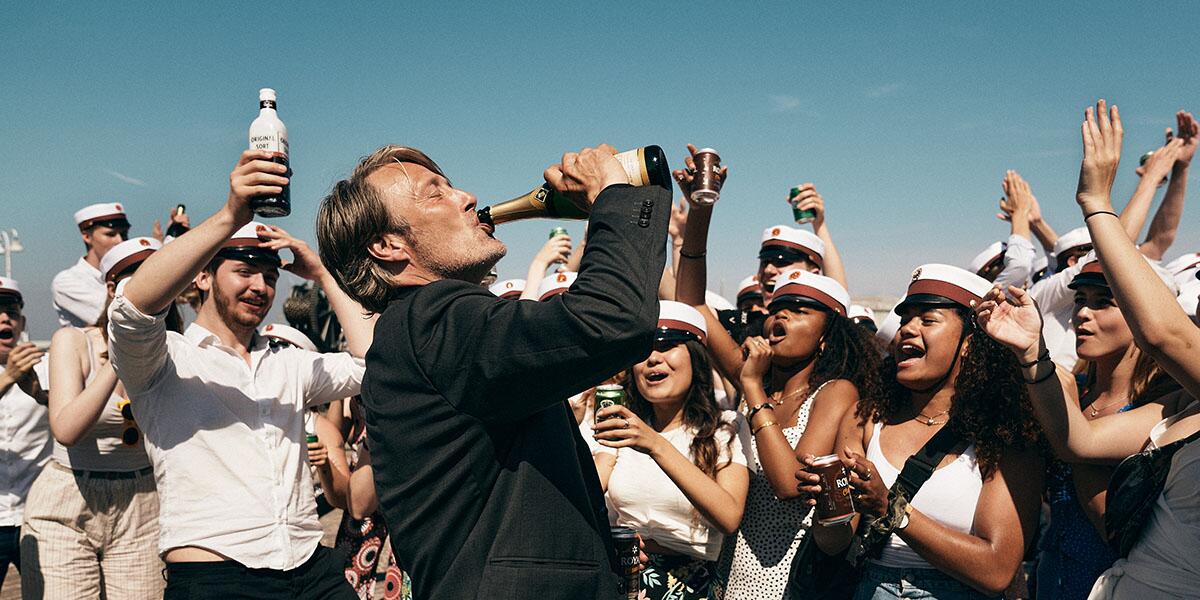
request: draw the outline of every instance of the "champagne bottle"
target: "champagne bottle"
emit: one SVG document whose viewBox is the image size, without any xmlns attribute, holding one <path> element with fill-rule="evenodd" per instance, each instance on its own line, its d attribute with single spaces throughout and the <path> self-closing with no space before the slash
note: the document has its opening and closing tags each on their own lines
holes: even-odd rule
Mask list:
<svg viewBox="0 0 1200 600">
<path fill-rule="evenodd" d="M 287 166 L 289 165 L 289 147 L 286 127 L 276 114 L 276 91 L 269 88 L 264 88 L 259 91 L 260 114 L 251 124 L 249 131 L 249 148 L 256 150 L 266 150 L 272 153 L 272 161 Z M 264 217 L 282 217 L 290 214 L 290 186 L 286 184 L 280 194 L 255 197 L 250 200 L 250 206 L 257 215 Z M 291 172 L 290 167 L 286 176 L 290 178 Z"/>
<path fill-rule="evenodd" d="M 166 231 L 165 237 L 174 239 L 179 237 L 188 231 L 188 228 L 177 222 L 172 222 Z M 181 216 L 185 214 L 186 208 L 184 204 L 178 204 L 175 211 L 176 216 Z"/>
<path fill-rule="evenodd" d="M 581 207 L 546 183 L 516 198 L 480 209 L 478 215 L 481 222 L 493 225 L 534 218 L 547 218 L 579 220 L 589 218 L 588 210 Z M 614 156 L 625 170 L 631 184 L 635 186 L 656 185 L 670 191 L 672 182 L 665 154 L 659 146 L 653 145 L 619 153 Z"/>
</svg>

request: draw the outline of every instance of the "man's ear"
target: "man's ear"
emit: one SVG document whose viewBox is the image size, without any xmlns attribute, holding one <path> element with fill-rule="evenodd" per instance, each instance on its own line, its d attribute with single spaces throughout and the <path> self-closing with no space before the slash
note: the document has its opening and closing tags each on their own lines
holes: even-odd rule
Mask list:
<svg viewBox="0 0 1200 600">
<path fill-rule="evenodd" d="M 396 233 L 385 233 L 368 245 L 368 251 L 374 259 L 387 263 L 407 263 L 411 261 L 412 257 L 408 242 L 400 235 Z"/>
<path fill-rule="evenodd" d="M 193 283 L 200 292 L 206 294 L 211 291 L 213 274 L 206 269 L 198 273 L 194 278 Z"/>
</svg>

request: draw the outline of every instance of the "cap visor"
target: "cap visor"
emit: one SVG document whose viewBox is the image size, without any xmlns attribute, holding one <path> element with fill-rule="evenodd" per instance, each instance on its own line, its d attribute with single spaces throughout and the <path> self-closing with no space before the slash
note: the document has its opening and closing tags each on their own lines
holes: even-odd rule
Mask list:
<svg viewBox="0 0 1200 600">
<path fill-rule="evenodd" d="M 675 343 L 681 343 L 689 341 L 699 341 L 699 339 L 694 333 L 677 329 L 663 328 L 659 328 L 655 330 L 654 343 L 666 342 Z"/>
<path fill-rule="evenodd" d="M 266 264 L 278 268 L 282 263 L 278 253 L 268 249 L 247 247 L 224 248 L 217 253 L 218 257 L 252 263 Z"/>
<path fill-rule="evenodd" d="M 906 297 L 894 310 L 898 313 L 907 308 L 913 306 L 948 307 L 962 307 L 962 304 L 949 298 L 934 294 L 913 294 Z"/>
<path fill-rule="evenodd" d="M 1081 286 L 1091 286 L 1109 288 L 1109 285 L 1104 275 L 1100 273 L 1087 272 L 1078 274 L 1068 285 L 1068 288 L 1074 290 Z"/>
<path fill-rule="evenodd" d="M 789 248 L 777 246 L 768 246 L 761 249 L 758 255 L 759 260 L 785 260 L 793 263 L 803 261 L 813 262 L 813 258 L 801 251 Z"/>
<path fill-rule="evenodd" d="M 806 296 L 794 295 L 773 296 L 768 307 L 768 312 L 774 312 L 786 308 L 796 306 L 806 306 L 823 310 L 829 312 L 833 312 L 829 307 L 817 300 Z"/>
</svg>

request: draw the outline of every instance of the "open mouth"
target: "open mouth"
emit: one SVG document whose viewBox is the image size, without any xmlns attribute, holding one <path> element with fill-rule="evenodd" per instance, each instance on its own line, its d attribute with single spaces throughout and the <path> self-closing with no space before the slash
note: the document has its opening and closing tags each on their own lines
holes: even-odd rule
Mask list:
<svg viewBox="0 0 1200 600">
<path fill-rule="evenodd" d="M 896 351 L 897 367 L 901 368 L 905 367 L 912 366 L 919 360 L 924 357 L 926 353 L 924 349 L 910 343 L 903 343 Z"/>
<path fill-rule="evenodd" d="M 669 377 L 668 373 L 655 371 L 656 372 L 650 372 L 646 374 L 645 378 L 649 384 L 657 384 L 663 382 Z"/>
<path fill-rule="evenodd" d="M 786 329 L 781 323 L 774 323 L 767 333 L 767 340 L 769 344 L 774 345 L 783 341 L 786 337 Z"/>
<path fill-rule="evenodd" d="M 265 312 L 268 307 L 265 298 L 254 296 L 239 299 L 239 302 L 248 307 L 251 311 L 256 313 Z"/>
<path fill-rule="evenodd" d="M 4 328 L 6 329 L 0 329 L 0 341 L 10 341 L 14 339 L 15 335 L 12 329 Z"/>
</svg>

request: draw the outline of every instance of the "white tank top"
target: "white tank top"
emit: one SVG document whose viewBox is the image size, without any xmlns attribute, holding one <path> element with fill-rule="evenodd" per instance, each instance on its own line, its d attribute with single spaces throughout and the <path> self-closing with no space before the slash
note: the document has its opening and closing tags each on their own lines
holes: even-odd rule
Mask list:
<svg viewBox="0 0 1200 600">
<path fill-rule="evenodd" d="M 921 488 L 910 504 L 925 516 L 950 529 L 965 533 L 971 533 L 975 511 L 982 488 L 982 476 L 976 459 L 975 445 L 971 444 L 950 464 L 937 469 Z M 894 533 L 889 539 L 876 563 L 886 567 L 907 568 L 934 568 Z M 895 483 L 900 471 L 887 460 L 880 449 L 880 435 L 883 423 L 876 423 L 867 451 L 867 457 L 875 466 L 882 482 L 889 488 Z"/>
<path fill-rule="evenodd" d="M 123 419 L 120 405 L 125 400 L 114 390 L 94 427 L 73 446 L 67 447 L 55 441 L 52 452 L 53 459 L 64 466 L 74 469 L 94 471 L 119 472 L 136 471 L 150 466 L 140 431 L 126 431 L 137 430 L 136 422 Z M 89 372 L 85 382 L 85 387 L 95 379 L 98 369 L 90 335 L 84 330 L 89 360 Z M 128 435 L 132 445 L 123 441 L 122 435 Z"/>
</svg>

